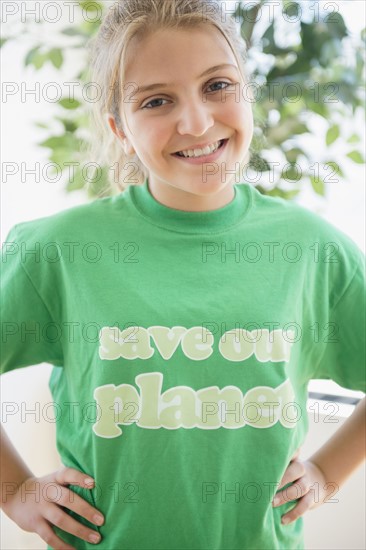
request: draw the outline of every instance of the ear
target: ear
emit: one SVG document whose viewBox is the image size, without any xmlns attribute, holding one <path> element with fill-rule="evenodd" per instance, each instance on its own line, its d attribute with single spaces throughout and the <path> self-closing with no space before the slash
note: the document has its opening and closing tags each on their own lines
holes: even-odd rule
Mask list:
<svg viewBox="0 0 366 550">
<path fill-rule="evenodd" d="M 126 154 L 129 155 L 133 155 L 136 153 L 135 152 L 127 137 L 122 130 L 118 127 L 114 118 L 112 115 L 109 115 L 107 119 L 110 127 L 112 131 L 122 143 L 123 146 Z"/>
</svg>

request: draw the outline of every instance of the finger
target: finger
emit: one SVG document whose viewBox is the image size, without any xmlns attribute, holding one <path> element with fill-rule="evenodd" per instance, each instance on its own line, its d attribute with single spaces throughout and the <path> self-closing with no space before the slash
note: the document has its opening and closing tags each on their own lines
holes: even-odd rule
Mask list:
<svg viewBox="0 0 366 550">
<path fill-rule="evenodd" d="M 311 508 L 312 502 L 312 494 L 308 493 L 300 499 L 295 507 L 291 509 L 292 510 L 281 517 L 281 523 L 286 525 L 296 520 L 303 515 L 307 511 Z"/>
<path fill-rule="evenodd" d="M 83 487 L 88 487 L 90 488 L 94 486 L 94 479 L 90 476 L 76 469 L 67 467 L 63 467 L 55 473 L 55 480 L 61 485 L 79 485 Z"/>
<path fill-rule="evenodd" d="M 83 498 L 70 489 L 63 488 L 62 494 L 60 498 L 57 503 L 62 506 L 69 509 L 93 523 L 99 526 L 104 523 L 104 517 L 102 513 L 97 509 L 92 506 Z"/>
<path fill-rule="evenodd" d="M 297 480 L 301 477 L 306 473 L 306 469 L 304 465 L 301 461 L 296 460 L 291 462 L 285 471 L 284 475 L 279 485 L 278 489 L 280 489 L 287 484 Z"/>
<path fill-rule="evenodd" d="M 58 527 L 64 531 L 73 535 L 76 537 L 94 544 L 96 544 L 101 541 L 101 536 L 98 532 L 87 527 L 82 524 L 63 511 L 59 506 L 56 505 L 49 507 L 45 510 L 44 517 L 53 525 Z"/>
<path fill-rule="evenodd" d="M 52 549 L 57 550 L 75 550 L 74 547 L 70 546 L 59 538 L 55 533 L 50 525 L 45 521 L 40 524 L 37 533 Z"/>
<path fill-rule="evenodd" d="M 274 507 L 283 505 L 284 503 L 299 499 L 308 493 L 310 488 L 309 482 L 307 476 L 303 476 L 294 483 L 276 494 L 273 500 L 273 505 Z"/>
</svg>

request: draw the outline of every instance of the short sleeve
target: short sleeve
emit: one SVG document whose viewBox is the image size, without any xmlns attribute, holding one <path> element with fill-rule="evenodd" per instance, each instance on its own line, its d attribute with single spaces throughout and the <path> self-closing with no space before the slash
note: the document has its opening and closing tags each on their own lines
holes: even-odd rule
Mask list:
<svg viewBox="0 0 366 550">
<path fill-rule="evenodd" d="M 63 365 L 62 346 L 58 327 L 37 288 L 37 284 L 33 281 L 23 264 L 17 224 L 11 229 L 1 250 L 1 302 L 0 306 L 1 316 L 1 373 L 23 367 L 36 365 L 44 362 L 59 366 Z M 41 262 L 38 268 L 41 272 L 42 267 Z M 40 272 L 39 277 L 46 276 Z"/>
<path fill-rule="evenodd" d="M 366 307 L 365 273 L 364 256 L 360 250 L 353 247 L 352 262 L 349 262 L 350 268 L 352 264 L 352 273 L 348 280 L 345 280 L 345 272 L 343 272 L 344 287 L 341 294 L 330 310 L 329 317 L 329 324 L 326 328 L 327 335 L 324 340 L 325 344 L 317 366 L 314 378 L 323 379 L 331 379 L 343 387 L 348 389 L 366 392 L 366 345 L 365 341 L 366 329 L 365 323 Z"/>
</svg>

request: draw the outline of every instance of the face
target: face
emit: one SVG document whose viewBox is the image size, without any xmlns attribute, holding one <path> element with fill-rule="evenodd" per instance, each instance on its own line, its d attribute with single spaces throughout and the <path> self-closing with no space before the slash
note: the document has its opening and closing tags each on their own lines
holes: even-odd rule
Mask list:
<svg viewBox="0 0 366 550">
<path fill-rule="evenodd" d="M 248 152 L 253 133 L 253 121 L 251 105 L 243 92 L 244 84 L 237 63 L 229 45 L 219 30 L 210 25 L 189 30 L 161 30 L 139 41 L 135 40 L 129 46 L 125 71 L 124 98 L 121 110 L 123 129 L 116 127 L 113 118 L 109 119 L 110 126 L 119 138 L 128 155 L 136 154 L 148 170 L 148 184 L 151 193 L 158 202 L 175 209 L 192 211 L 213 210 L 228 204 L 234 197 L 235 172 Z M 186 158 L 175 154 L 179 152 L 200 149 L 201 158 Z M 225 140 L 219 149 L 213 153 L 204 147 L 217 144 Z M 159 83 L 158 87 L 144 91 L 142 87 Z M 218 65 L 226 65 L 213 71 L 208 70 Z"/>
</svg>

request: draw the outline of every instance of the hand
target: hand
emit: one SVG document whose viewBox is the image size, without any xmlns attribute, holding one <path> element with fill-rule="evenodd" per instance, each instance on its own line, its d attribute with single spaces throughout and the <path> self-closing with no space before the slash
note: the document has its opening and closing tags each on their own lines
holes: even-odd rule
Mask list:
<svg viewBox="0 0 366 550">
<path fill-rule="evenodd" d="M 75 469 L 65 467 L 44 477 L 30 477 L 17 487 L 15 491 L 7 495 L 2 510 L 23 530 L 36 533 L 49 545 L 55 550 L 75 550 L 59 538 L 52 529 L 52 524 L 71 534 L 79 538 L 97 544 L 101 539 L 100 534 L 77 521 L 65 512 L 63 508 L 69 509 L 93 523 L 99 526 L 103 524 L 104 519 L 100 512 L 94 508 L 82 498 L 66 486 L 69 485 L 77 485 L 89 489 L 93 488 L 94 480 L 89 485 L 85 481 L 89 476 Z M 96 514 L 102 517 L 99 523 L 95 518 Z M 90 536 L 97 537 L 93 541 Z"/>
<path fill-rule="evenodd" d="M 330 495 L 326 490 L 326 486 L 330 486 L 334 489 L 334 484 L 327 483 L 323 472 L 313 463 L 309 460 L 302 461 L 298 460 L 300 449 L 298 449 L 289 464 L 280 483 L 279 490 L 288 483 L 295 482 L 282 491 L 278 492 L 275 496 L 272 503 L 274 507 L 280 506 L 289 501 L 297 500 L 297 504 L 287 513 L 283 516 L 281 520 L 284 525 L 293 522 L 301 516 L 307 511 L 315 508 L 324 503 Z M 334 490 L 330 493 L 334 494 Z"/>
</svg>

